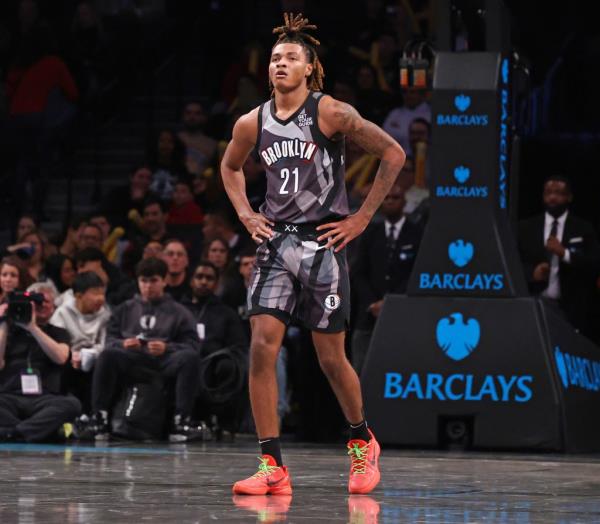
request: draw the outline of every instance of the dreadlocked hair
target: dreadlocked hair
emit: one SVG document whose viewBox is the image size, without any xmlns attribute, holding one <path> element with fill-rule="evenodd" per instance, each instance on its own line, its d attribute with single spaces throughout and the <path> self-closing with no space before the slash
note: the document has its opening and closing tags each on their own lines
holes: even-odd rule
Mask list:
<svg viewBox="0 0 600 524">
<path fill-rule="evenodd" d="M 309 60 L 313 67 L 313 71 L 309 77 L 307 82 L 309 90 L 318 91 L 322 91 L 323 87 L 324 70 L 318 57 L 316 49 L 321 43 L 311 35 L 305 32 L 307 30 L 316 30 L 317 26 L 309 23 L 308 19 L 302 17 L 302 13 L 295 15 L 292 13 L 284 13 L 284 25 L 273 29 L 273 33 L 279 35 L 278 39 L 274 46 L 283 43 L 295 43 L 304 47 L 307 52 Z M 272 93 L 273 89 L 271 82 L 269 82 Z"/>
</svg>

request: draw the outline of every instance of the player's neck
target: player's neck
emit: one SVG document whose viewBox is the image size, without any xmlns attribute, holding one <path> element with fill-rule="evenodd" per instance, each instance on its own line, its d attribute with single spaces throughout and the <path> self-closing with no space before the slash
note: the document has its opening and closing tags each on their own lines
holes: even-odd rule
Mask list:
<svg viewBox="0 0 600 524">
<path fill-rule="evenodd" d="M 275 91 L 275 104 L 277 112 L 277 116 L 280 117 L 281 115 L 285 116 L 294 113 L 305 101 L 310 91 L 306 85 L 304 85 L 286 93 Z"/>
</svg>

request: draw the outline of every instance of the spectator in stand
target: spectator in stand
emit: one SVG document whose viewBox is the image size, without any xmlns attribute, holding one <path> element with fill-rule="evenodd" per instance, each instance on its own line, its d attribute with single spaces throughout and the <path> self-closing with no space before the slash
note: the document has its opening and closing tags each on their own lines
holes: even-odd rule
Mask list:
<svg viewBox="0 0 600 524">
<path fill-rule="evenodd" d="M 73 258 L 80 248 L 81 237 L 83 230 L 87 225 L 87 220 L 81 217 L 76 217 L 71 222 L 68 227 L 65 238 L 59 250 L 60 253 Z"/>
<path fill-rule="evenodd" d="M 113 188 L 107 195 L 102 206 L 102 210 L 106 215 L 110 223 L 115 227 L 122 227 L 127 231 L 131 229 L 130 219 L 129 215 L 134 209 L 139 217 L 143 212 L 143 208 L 146 201 L 157 197 L 150 189 L 150 185 L 152 180 L 152 169 L 147 165 L 140 165 L 131 171 L 128 185 Z"/>
<path fill-rule="evenodd" d="M 80 237 L 79 248 L 82 250 L 88 248 L 92 248 L 102 250 L 103 244 L 103 234 L 102 229 L 98 226 L 89 222 L 83 229 Z"/>
<path fill-rule="evenodd" d="M 71 289 L 76 275 L 74 260 L 70 257 L 60 254 L 50 256 L 46 261 L 45 268 L 45 274 L 55 286 L 59 294 L 55 303 L 57 307 L 61 305 L 67 296 L 67 292 Z"/>
<path fill-rule="evenodd" d="M 102 250 L 109 262 L 119 265 L 123 249 L 127 242 L 119 240 L 126 234 L 124 228 L 120 227 L 112 228 L 110 223 L 106 214 L 99 212 L 89 215 L 89 224 L 98 227 L 102 233 Z"/>
<path fill-rule="evenodd" d="M 23 261 L 15 255 L 4 257 L 0 263 L 0 304 L 5 303 L 8 298 L 8 294 L 16 290 L 23 291 L 33 282 Z"/>
<path fill-rule="evenodd" d="M 237 274 L 233 275 L 228 281 L 223 293 L 222 299 L 224 303 L 235 310 L 242 321 L 248 340 L 250 337 L 250 325 L 249 318 L 247 314 L 247 292 L 250 282 L 256 259 L 256 249 L 249 247 L 240 253 Z"/>
<path fill-rule="evenodd" d="M 26 261 L 28 271 L 34 281 L 40 280 L 43 276 L 45 260 L 45 250 L 46 240 L 39 230 L 35 230 L 26 234 L 19 239 L 19 244 L 27 244 L 31 246 L 31 255 Z"/>
<path fill-rule="evenodd" d="M 358 312 L 356 327 L 352 336 L 352 363 L 358 374 L 361 372 L 367 353 L 374 326 L 381 310 L 384 296 L 389 293 L 405 293 L 407 285 L 421 240 L 422 232 L 419 227 L 406 220 L 403 210 L 405 205 L 404 190 L 397 184 L 392 187 L 381 206 L 384 221 L 370 224 L 360 238 L 352 269 L 352 280 L 355 292 Z"/>
<path fill-rule="evenodd" d="M 410 151 L 409 134 L 409 127 L 411 122 L 420 117 L 431 123 L 431 109 L 429 103 L 427 102 L 428 92 L 424 90 L 413 88 L 409 88 L 403 91 L 404 102 L 403 106 L 392 109 L 385 119 L 383 126 L 384 130 L 397 140 L 400 145 L 408 152 Z"/>
<path fill-rule="evenodd" d="M 106 326 L 111 315 L 105 304 L 105 297 L 106 287 L 104 281 L 94 272 L 88 271 L 77 274 L 72 285 L 74 300 L 63 304 L 55 311 L 50 321 L 54 325 L 66 329 L 71 337 L 72 366 L 77 369 L 81 368 L 81 355 L 74 355 L 84 347 L 94 351 L 83 370 L 89 371 L 98 355 L 103 350 L 106 332 Z"/>
<path fill-rule="evenodd" d="M 162 254 L 162 259 L 166 262 L 168 270 L 165 279 L 166 285 L 165 290 L 172 298 L 178 302 L 182 302 L 182 298 L 191 296 L 191 289 L 187 272 L 189 264 L 189 260 L 187 251 L 184 245 L 180 240 L 174 239 L 170 239 L 165 242 L 164 250 Z"/>
<path fill-rule="evenodd" d="M 174 190 L 167 220 L 167 225 L 191 225 L 202 224 L 204 217 L 202 210 L 194 200 L 194 196 L 191 184 L 184 180 L 177 180 L 174 185 Z"/>
<path fill-rule="evenodd" d="M 25 214 L 20 217 L 17 223 L 16 233 L 13 240 L 17 242 L 17 239 L 22 237 L 26 234 L 34 231 L 38 229 L 39 225 L 34 216 L 29 214 Z"/>
<path fill-rule="evenodd" d="M 189 172 L 195 175 L 202 175 L 206 169 L 214 165 L 217 158 L 217 141 L 205 134 L 205 130 L 208 119 L 204 108 L 202 104 L 198 102 L 191 102 L 185 105 L 182 119 L 183 129 L 178 135 L 180 139 L 184 144 L 186 148 L 186 165 Z"/>
<path fill-rule="evenodd" d="M 162 243 L 169 238 L 176 235 L 170 234 L 166 221 L 167 217 L 165 206 L 161 200 L 157 198 L 150 198 L 143 204 L 140 228 L 137 234 L 129 234 L 129 242 L 123 254 L 121 268 L 128 274 L 132 274 L 137 263 L 141 260 L 143 253 L 143 249 L 150 241 L 154 241 Z"/>
<path fill-rule="evenodd" d="M 0 441 L 16 441 L 37 442 L 57 438 L 59 429 L 64 423 L 73 421 L 81 411 L 81 405 L 75 397 L 60 395 L 62 368 L 69 360 L 69 334 L 63 329 L 49 324 L 49 320 L 54 311 L 54 292 L 52 287 L 41 282 L 28 287 L 28 291 L 43 294 L 42 304 L 32 304 L 31 320 L 26 323 L 18 323 L 11 319 L 3 321 L 0 325 Z M 9 304 L 1 304 L 0 309 L 0 317 L 4 318 Z"/>
<path fill-rule="evenodd" d="M 161 258 L 164 248 L 163 244 L 160 242 L 151 240 L 144 246 L 143 251 L 142 259 L 153 258 Z"/>
<path fill-rule="evenodd" d="M 66 371 L 64 378 L 64 391 L 74 394 L 83 404 L 85 412 L 89 412 L 91 393 L 91 377 L 90 373 L 99 354 L 104 348 L 106 329 L 110 316 L 110 312 L 105 304 L 105 284 L 97 274 L 92 272 L 84 272 L 77 275 L 73 284 L 73 300 L 66 301 L 55 311 L 50 320 L 51 325 L 63 328 L 69 333 L 71 341 L 71 366 Z"/>
<path fill-rule="evenodd" d="M 228 284 L 229 278 L 229 271 L 231 260 L 230 251 L 228 245 L 224 239 L 220 237 L 216 237 L 207 243 L 203 255 L 203 259 L 210 262 L 216 267 L 219 272 L 219 279 L 215 293 L 221 297 Z"/>
<path fill-rule="evenodd" d="M 102 236 L 103 249 L 106 242 L 111 232 L 111 225 L 109 221 L 107 216 L 102 213 L 98 212 L 90 215 L 88 220 L 89 224 L 91 224 L 99 228 L 101 232 Z"/>
<path fill-rule="evenodd" d="M 27 182 L 31 180 L 33 193 L 32 211 L 36 217 L 44 218 L 43 212 L 53 154 L 54 143 L 62 131 L 68 127 L 74 117 L 74 104 L 78 98 L 78 91 L 74 81 L 65 63 L 54 54 L 51 34 L 48 27 L 38 24 L 23 38 L 17 58 L 8 71 L 6 85 L 6 93 L 9 100 L 9 126 L 18 156 L 18 164 L 12 192 L 13 196 L 12 202 L 16 207 L 16 215 L 20 215 Z"/>
<path fill-rule="evenodd" d="M 75 256 L 75 262 L 77 273 L 91 271 L 97 274 L 105 284 L 107 302 L 112 306 L 118 305 L 132 297 L 136 291 L 135 282 L 122 273 L 116 266 L 108 261 L 100 249 L 90 247 L 82 250 Z"/>
<path fill-rule="evenodd" d="M 559 174 L 547 178 L 544 184 L 542 193 L 544 213 L 524 220 L 519 223 L 518 238 L 520 255 L 530 292 L 562 311 L 574 328 L 590 336 L 597 319 L 589 319 L 590 305 L 595 282 L 600 264 L 600 247 L 592 224 L 574 215 L 570 209 L 573 198 L 571 180 Z"/>
<path fill-rule="evenodd" d="M 165 294 L 167 267 L 166 263 L 159 259 L 150 258 L 142 261 L 137 265 L 136 272 L 140 293 L 114 310 L 108 327 L 105 348 L 97 359 L 92 386 L 92 417 L 84 436 L 102 441 L 109 437 L 109 414 L 119 388 L 126 383 L 146 380 L 157 372 L 164 377 L 175 382 L 175 414 L 170 430 L 170 440 L 179 442 L 203 438 L 202 432 L 191 420 L 196 396 L 200 347 L 194 319 L 189 311 Z"/>
<path fill-rule="evenodd" d="M 420 223 L 424 225 L 428 218 L 429 212 L 429 200 L 430 192 L 428 188 L 431 180 L 430 168 L 431 164 L 430 140 L 431 128 L 430 123 L 425 119 L 421 118 L 417 118 L 411 122 L 409 129 L 409 139 L 410 149 L 415 153 L 406 157 L 411 159 L 408 168 L 412 166 L 414 183 L 407 189 L 405 194 L 407 203 L 405 210 L 411 221 Z M 403 172 L 405 172 L 406 164 L 403 168 Z"/>
<path fill-rule="evenodd" d="M 374 68 L 370 64 L 364 63 L 358 67 L 356 79 L 357 88 L 356 95 L 356 108 L 363 117 L 381 126 L 384 119 L 389 111 L 391 102 L 391 95 L 378 87 L 376 73 Z"/>
<path fill-rule="evenodd" d="M 187 170 L 186 163 L 186 151 L 185 146 L 175 132 L 169 129 L 163 129 L 154 137 L 153 141 L 149 144 L 147 156 L 153 173 L 150 188 L 162 201 L 166 202 L 170 201 L 174 190 L 175 182 L 179 179 L 190 181 L 191 177 Z"/>
<path fill-rule="evenodd" d="M 246 232 L 240 233 L 236 230 L 229 214 L 224 211 L 216 211 L 205 216 L 203 228 L 204 238 L 208 241 L 217 238 L 224 240 L 227 245 L 227 249 L 229 257 L 227 262 L 236 258 L 240 252 L 249 245 L 255 245 L 248 236 Z M 223 271 L 224 267 L 219 260 L 212 260 L 208 257 L 208 252 L 204 254 L 203 258 L 209 260 L 217 265 L 219 271 Z"/>
<path fill-rule="evenodd" d="M 236 373 L 236 367 L 247 368 L 248 340 L 239 317 L 233 309 L 223 303 L 215 294 L 218 278 L 218 269 L 209 261 L 201 261 L 195 269 L 190 283 L 193 294 L 183 303 L 194 315 L 200 346 L 200 354 L 203 359 L 220 350 L 227 349 L 231 358 L 220 357 L 207 367 L 207 371 L 200 379 L 201 419 L 209 419 L 209 415 L 218 415 L 220 426 L 228 426 L 235 431 L 239 425 L 246 404 L 241 404 L 244 399 L 244 393 L 247 386 L 245 381 L 239 384 L 239 390 L 231 392 L 232 401 L 222 405 L 216 405 L 212 399 L 209 390 L 228 383 Z"/>
<path fill-rule="evenodd" d="M 232 346 L 246 346 L 248 341 L 239 317 L 233 309 L 224 303 L 215 293 L 219 276 L 219 272 L 215 265 L 208 261 L 201 261 L 194 270 L 190 283 L 191 292 L 184 304 L 193 313 L 197 323 L 197 329 L 200 341 L 201 355 L 205 356 L 225 347 Z"/>
</svg>

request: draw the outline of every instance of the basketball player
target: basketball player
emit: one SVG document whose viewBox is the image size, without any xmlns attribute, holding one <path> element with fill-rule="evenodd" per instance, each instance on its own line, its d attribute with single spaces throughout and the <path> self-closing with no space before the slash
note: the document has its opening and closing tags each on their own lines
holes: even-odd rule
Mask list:
<svg viewBox="0 0 600 524">
<path fill-rule="evenodd" d="M 233 493 L 255 495 L 276 494 L 289 495 L 292 491 L 290 475 L 281 458 L 277 409 L 276 360 L 287 325 L 293 316 L 311 330 L 321 368 L 326 375 L 351 426 L 348 447 L 351 463 L 348 488 L 350 493 L 363 494 L 373 490 L 380 480 L 378 464 L 380 447 L 364 418 L 359 379 L 345 356 L 344 339 L 350 304 L 349 278 L 344 249 L 349 242 L 363 232 L 394 182 L 404 163 L 405 154 L 401 147 L 379 127 L 361 118 L 354 108 L 321 93 L 324 73 L 315 49 L 320 43 L 305 31 L 316 28 L 300 15 L 285 14 L 285 25 L 274 29 L 279 38 L 272 50 L 269 72 L 273 98 L 238 119 L 221 165 L 224 186 L 244 226 L 258 244 L 256 266 L 248 292 L 248 306 L 252 331 L 249 388 L 252 408 L 262 454 L 258 473 L 233 485 Z M 377 156 L 382 160 L 372 188 L 357 214 L 349 215 L 344 179 L 344 136 L 348 136 L 365 150 Z M 267 195 L 259 214 L 253 211 L 246 197 L 242 167 L 247 157 L 256 146 L 267 175 Z"/>
</svg>

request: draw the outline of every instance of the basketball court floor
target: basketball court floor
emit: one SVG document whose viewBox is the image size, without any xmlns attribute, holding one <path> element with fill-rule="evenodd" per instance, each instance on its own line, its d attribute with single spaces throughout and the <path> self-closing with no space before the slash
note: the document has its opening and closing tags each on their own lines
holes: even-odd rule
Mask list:
<svg viewBox="0 0 600 524">
<path fill-rule="evenodd" d="M 341 523 L 364 524 L 405 522 L 418 523 L 600 523 L 600 456 L 465 452 L 414 451 L 383 449 L 381 485 L 370 496 L 349 496 L 346 491 L 348 461 L 343 447 L 285 444 L 284 456 L 292 474 L 294 497 L 232 497 L 231 488 L 233 481 L 256 471 L 258 451 L 253 437 L 243 435 L 234 443 L 208 443 L 184 445 L 146 445 L 127 443 L 91 446 L 28 445 L 0 444 L 0 522 L 26 524 L 132 523 L 183 523 L 238 522 Z"/>
</svg>

